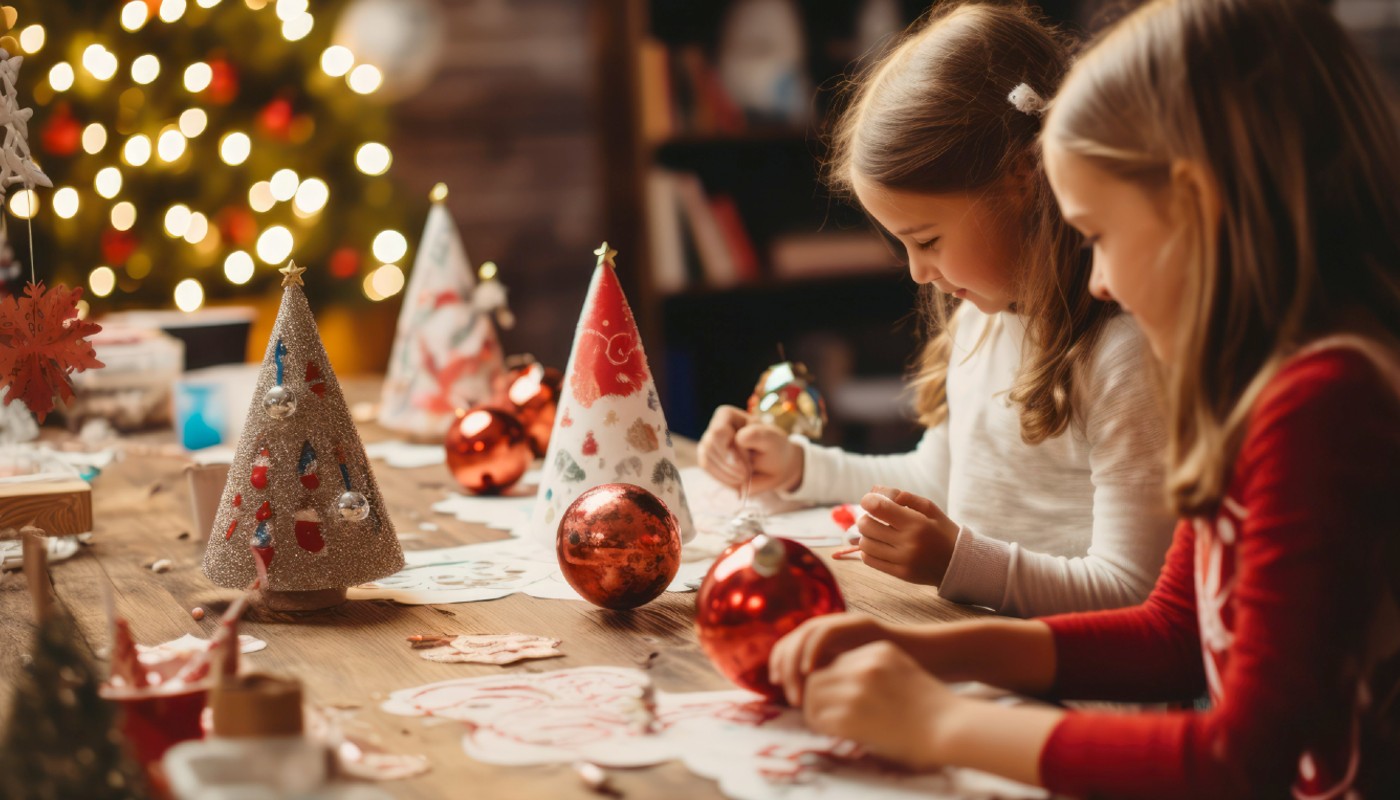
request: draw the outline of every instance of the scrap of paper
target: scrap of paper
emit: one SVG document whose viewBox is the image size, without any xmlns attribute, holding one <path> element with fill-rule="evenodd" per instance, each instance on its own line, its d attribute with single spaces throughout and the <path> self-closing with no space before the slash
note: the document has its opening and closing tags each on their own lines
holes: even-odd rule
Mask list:
<svg viewBox="0 0 1400 800">
<path fill-rule="evenodd" d="M 179 638 L 151 646 L 136 644 L 136 652 L 143 663 L 154 663 L 163 661 L 173 656 L 191 656 L 205 652 L 210 648 L 211 640 L 200 638 L 189 633 Z M 239 653 L 244 654 L 253 653 L 266 649 L 267 645 L 265 641 L 246 634 L 239 634 Z"/>
<path fill-rule="evenodd" d="M 441 444 L 415 444 L 398 440 L 393 440 L 365 444 L 366 457 L 382 460 L 392 468 L 408 469 L 445 464 L 445 450 Z"/>
<path fill-rule="evenodd" d="M 642 767 L 677 759 L 696 774 L 716 781 L 724 795 L 739 800 L 814 800 L 841 797 L 904 800 L 935 798 L 1046 798 L 1045 791 L 971 770 L 951 769 L 916 774 L 864 755 L 852 742 L 807 732 L 798 710 L 773 705 L 746 691 L 675 693 L 655 691 L 645 672 L 615 667 L 585 667 L 573 669 L 454 680 L 394 692 L 382 707 L 390 713 L 457 720 L 465 723 L 462 744 L 469 756 L 488 763 L 507 765 L 586 762 L 604 767 Z"/>
<path fill-rule="evenodd" d="M 71 536 L 44 537 L 47 551 L 47 562 L 52 563 L 68 559 L 77 553 L 83 544 L 91 540 L 90 532 Z M 23 565 L 22 540 L 17 539 L 0 540 L 0 570 L 6 571 L 21 569 Z"/>
<path fill-rule="evenodd" d="M 498 599 L 518 592 L 541 599 L 584 600 L 566 581 L 559 569 L 555 551 L 525 539 L 511 538 L 494 542 L 405 552 L 406 568 L 391 576 L 349 589 L 350 599 L 383 599 L 411 605 L 463 603 Z M 677 575 L 665 591 L 688 592 L 697 589 L 713 558 L 708 551 L 696 551 L 709 557 L 682 562 Z"/>
<path fill-rule="evenodd" d="M 442 663 L 475 663 L 499 665 L 506 665 L 525 660 L 556 658 L 564 655 L 559 648 L 561 640 L 553 638 L 521 633 L 499 634 L 464 634 L 451 637 L 444 637 L 438 645 L 424 648 L 415 643 L 414 648 L 423 659 Z"/>
</svg>

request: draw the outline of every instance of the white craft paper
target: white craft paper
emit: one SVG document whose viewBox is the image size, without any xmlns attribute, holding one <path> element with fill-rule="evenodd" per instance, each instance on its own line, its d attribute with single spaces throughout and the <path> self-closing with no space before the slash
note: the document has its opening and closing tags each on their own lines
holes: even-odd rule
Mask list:
<svg viewBox="0 0 1400 800">
<path fill-rule="evenodd" d="M 416 444 L 398 440 L 391 440 L 367 444 L 365 450 L 368 458 L 384 460 L 387 465 L 394 468 L 408 469 L 445 464 L 445 447 L 441 444 Z"/>
<path fill-rule="evenodd" d="M 942 798 L 1045 798 L 1045 791 L 971 770 L 945 769 L 928 773 L 911 773 L 863 756 L 853 743 L 807 732 L 797 710 L 765 703 L 758 695 L 743 691 L 676 693 L 654 691 L 645 672 L 613 667 L 585 667 L 544 673 L 523 673 L 443 682 L 394 692 L 382 707 L 393 714 L 460 720 L 467 725 L 461 742 L 466 753 L 479 761 L 507 766 L 586 761 L 608 767 L 642 767 L 677 759 L 695 774 L 717 781 L 723 794 L 737 800 L 813 800 L 838 797 L 883 800 Z"/>
<path fill-rule="evenodd" d="M 68 559 L 80 550 L 82 543 L 91 540 L 90 532 L 71 536 L 51 537 L 43 537 L 46 545 L 48 563 L 52 563 Z M 0 540 L 0 570 L 6 571 L 22 569 L 23 565 L 23 539 L 18 539 Z"/>
<path fill-rule="evenodd" d="M 152 646 L 137 644 L 136 649 L 142 663 L 157 663 L 176 656 L 193 656 L 206 652 L 211 644 L 211 640 L 200 638 L 188 633 L 182 637 Z M 266 642 L 250 635 L 239 634 L 240 653 L 245 654 L 257 652 L 267 648 Z"/>
<path fill-rule="evenodd" d="M 536 598 L 585 601 L 567 582 L 558 568 L 557 555 L 553 547 L 542 547 L 527 539 L 511 538 L 494 542 L 405 552 L 405 570 L 386 578 L 351 588 L 348 595 L 351 599 L 383 599 L 411 605 L 464 603 L 498 599 L 519 592 Z M 696 591 L 714 556 L 697 560 L 683 561 L 676 577 L 665 590 L 673 592 Z M 695 553 L 709 553 L 696 548 Z"/>
</svg>

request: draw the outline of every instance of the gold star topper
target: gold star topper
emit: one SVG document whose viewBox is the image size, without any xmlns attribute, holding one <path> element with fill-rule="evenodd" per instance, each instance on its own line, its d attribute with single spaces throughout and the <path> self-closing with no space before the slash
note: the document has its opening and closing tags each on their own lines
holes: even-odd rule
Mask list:
<svg viewBox="0 0 1400 800">
<path fill-rule="evenodd" d="M 307 269 L 297 266 L 294 261 L 289 261 L 288 265 L 278 271 L 285 276 L 281 285 L 285 287 L 293 285 L 304 286 L 301 276 Z"/>
<path fill-rule="evenodd" d="M 610 248 L 605 240 L 599 248 L 592 252 L 598 257 L 597 266 L 601 267 L 606 262 L 611 263 L 617 254 L 616 250 Z"/>
</svg>

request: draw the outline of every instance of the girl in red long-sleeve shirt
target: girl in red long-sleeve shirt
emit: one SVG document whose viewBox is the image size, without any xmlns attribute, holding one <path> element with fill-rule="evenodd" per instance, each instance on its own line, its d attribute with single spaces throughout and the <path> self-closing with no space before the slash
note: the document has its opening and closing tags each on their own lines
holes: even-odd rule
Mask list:
<svg viewBox="0 0 1400 800">
<path fill-rule="evenodd" d="M 1314 0 L 1158 0 L 1126 18 L 1075 65 L 1043 126 L 1044 159 L 1062 212 L 1094 248 L 1093 294 L 1135 314 L 1163 368 L 1168 404 L 1168 494 L 1182 518 L 1155 591 L 1140 607 L 1029 620 L 893 628 L 853 614 L 814 619 L 778 643 L 770 670 L 815 730 L 853 738 L 878 754 L 909 763 L 967 765 L 1076 795 L 1184 797 L 1400 797 L 1400 193 L 1400 134 L 1372 74 L 1325 8 Z M 967 679 L 1064 698 L 1142 701 L 1185 700 L 1209 693 L 1208 710 L 1119 713 L 997 706 L 953 695 L 942 681 Z"/>
</svg>

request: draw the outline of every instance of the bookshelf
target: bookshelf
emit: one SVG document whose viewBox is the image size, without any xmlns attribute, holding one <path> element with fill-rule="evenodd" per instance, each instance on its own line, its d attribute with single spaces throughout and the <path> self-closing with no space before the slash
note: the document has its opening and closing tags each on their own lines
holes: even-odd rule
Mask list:
<svg viewBox="0 0 1400 800">
<path fill-rule="evenodd" d="M 860 33 L 872 7 L 884 15 L 889 30 L 903 29 L 927 4 L 894 0 L 797 0 L 791 3 L 756 3 L 769 8 L 748 22 L 768 26 L 776 5 L 796 12 L 804 57 L 787 101 L 766 112 L 754 110 L 753 96 L 738 98 L 730 89 L 735 75 L 762 74 L 762 67 L 739 71 L 725 57 L 742 29 L 731 15 L 745 0 L 595 0 L 595 19 L 607 237 L 621 252 L 620 273 L 634 304 L 672 427 L 684 435 L 698 436 L 716 404 L 742 403 L 763 368 L 778 359 L 779 349 L 810 364 L 829 397 L 843 383 L 897 379 L 918 347 L 915 327 L 905 323 L 917 306 L 917 294 L 897 255 L 877 236 L 857 209 L 828 195 L 819 179 L 824 129 L 839 79 L 863 50 Z M 831 443 L 893 451 L 910 445 L 919 432 L 895 412 L 882 422 L 834 407 Z"/>
</svg>

